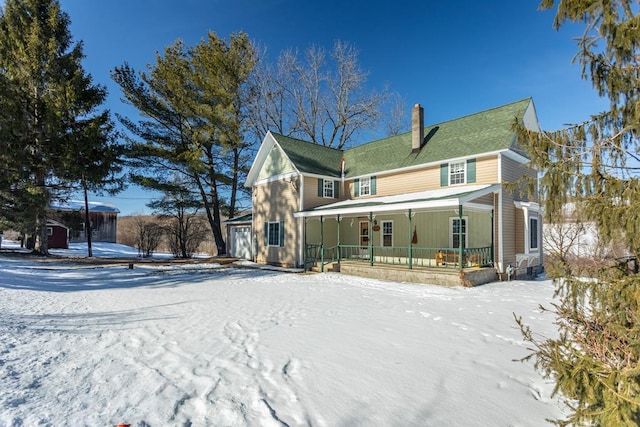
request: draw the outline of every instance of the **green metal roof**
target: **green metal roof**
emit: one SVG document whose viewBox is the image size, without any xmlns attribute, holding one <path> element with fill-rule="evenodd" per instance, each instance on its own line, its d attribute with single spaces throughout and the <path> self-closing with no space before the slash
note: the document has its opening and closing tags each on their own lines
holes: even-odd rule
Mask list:
<svg viewBox="0 0 640 427">
<path fill-rule="evenodd" d="M 277 134 L 273 135 L 287 155 L 300 172 L 336 177 L 341 177 L 341 160 L 344 156 L 346 164 L 346 177 L 349 178 L 442 161 L 448 159 L 472 156 L 484 153 L 510 149 L 521 155 L 525 155 L 522 149 L 515 144 L 515 133 L 512 128 L 515 120 L 521 121 L 527 108 L 532 102 L 530 97 L 522 100 L 452 120 L 425 127 L 425 142 L 422 149 L 416 153 L 412 153 L 412 133 L 410 132 L 382 139 L 344 150 L 340 150 Z"/>
<path fill-rule="evenodd" d="M 344 153 L 340 150 L 278 134 L 271 133 L 282 149 L 300 172 L 305 173 L 322 175 L 336 177 L 340 177 L 341 173 L 341 160 Z"/>
</svg>

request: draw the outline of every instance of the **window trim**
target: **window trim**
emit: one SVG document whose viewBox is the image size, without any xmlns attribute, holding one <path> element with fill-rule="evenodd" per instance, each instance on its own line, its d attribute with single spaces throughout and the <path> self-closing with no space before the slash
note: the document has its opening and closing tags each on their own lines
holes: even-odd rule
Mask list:
<svg viewBox="0 0 640 427">
<path fill-rule="evenodd" d="M 394 233 L 393 220 L 382 220 L 380 224 L 381 228 L 380 237 L 381 241 L 380 242 L 380 246 L 385 247 L 393 247 L 394 245 Z M 384 244 L 384 239 L 385 235 L 389 235 L 390 235 L 391 239 L 391 244 L 389 245 L 388 246 Z M 391 232 L 390 234 L 386 234 L 385 231 L 385 224 L 390 224 L 391 226 Z"/>
<path fill-rule="evenodd" d="M 360 178 L 359 183 L 359 196 L 370 196 L 371 194 L 371 177 L 363 177 L 365 178 Z M 363 188 L 364 188 L 368 189 L 366 193 L 363 192 Z M 363 185 L 366 180 L 367 185 L 363 187 Z"/>
<path fill-rule="evenodd" d="M 279 247 L 283 244 L 280 241 L 281 230 L 280 229 L 281 225 L 281 221 L 267 221 L 267 247 Z M 272 235 L 271 228 L 272 225 L 277 226 L 276 230 L 275 237 L 277 240 L 277 244 L 273 244 L 271 239 Z"/>
<path fill-rule="evenodd" d="M 528 241 L 529 250 L 534 252 L 539 250 L 539 220 L 537 216 L 529 216 L 529 243 Z M 533 246 L 533 239 L 535 236 L 535 246 Z M 533 223 L 534 223 L 535 221 L 535 227 Z"/>
<path fill-rule="evenodd" d="M 460 220 L 460 217 L 449 217 L 449 247 L 455 249 L 459 249 L 459 245 L 454 247 L 453 242 L 453 227 L 454 221 Z M 468 225 L 469 223 L 468 216 L 463 216 L 462 219 L 464 222 L 465 229 L 464 234 L 464 243 L 463 248 L 469 248 L 468 244 L 469 234 Z"/>
<path fill-rule="evenodd" d="M 466 184 L 467 180 L 467 161 L 463 161 L 453 162 L 449 162 L 448 167 L 448 181 L 450 186 L 461 185 Z M 456 175 L 462 174 L 462 181 L 453 183 L 452 178 L 454 171 L 453 165 L 462 165 L 461 172 L 456 171 Z"/>
<path fill-rule="evenodd" d="M 333 180 L 331 180 L 323 179 L 323 194 L 323 198 L 334 198 L 334 188 L 335 184 Z"/>
</svg>

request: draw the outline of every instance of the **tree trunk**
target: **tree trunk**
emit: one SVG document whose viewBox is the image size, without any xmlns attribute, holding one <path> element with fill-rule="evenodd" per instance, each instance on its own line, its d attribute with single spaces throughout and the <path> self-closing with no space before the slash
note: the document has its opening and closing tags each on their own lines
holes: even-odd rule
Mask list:
<svg viewBox="0 0 640 427">
<path fill-rule="evenodd" d="M 233 172 L 232 185 L 230 197 L 229 208 L 229 218 L 232 218 L 236 216 L 236 204 L 238 187 L 240 162 L 240 151 L 238 147 L 234 147 L 233 152 Z"/>
<path fill-rule="evenodd" d="M 217 250 L 217 255 L 221 255 L 226 254 L 226 246 L 222 234 L 220 223 L 221 223 L 220 218 L 219 201 L 217 195 L 216 181 L 213 177 L 211 184 L 211 202 L 202 184 L 201 178 L 195 173 L 195 178 L 201 197 L 203 201 L 208 222 L 213 235 Z"/>
<path fill-rule="evenodd" d="M 85 218 L 84 217 L 85 229 L 85 233 L 87 240 L 88 257 L 92 257 L 92 232 L 90 219 L 89 212 L 88 198 L 86 182 L 83 174 L 82 182 L 84 194 Z"/>
<path fill-rule="evenodd" d="M 48 246 L 47 219 L 46 210 L 48 206 L 48 197 L 46 197 L 46 201 L 43 206 L 38 206 L 36 215 L 35 228 L 36 226 L 33 247 L 33 252 L 42 255 L 49 256 Z M 45 191 L 45 177 L 41 174 L 37 174 L 35 179 L 37 187 Z"/>
</svg>

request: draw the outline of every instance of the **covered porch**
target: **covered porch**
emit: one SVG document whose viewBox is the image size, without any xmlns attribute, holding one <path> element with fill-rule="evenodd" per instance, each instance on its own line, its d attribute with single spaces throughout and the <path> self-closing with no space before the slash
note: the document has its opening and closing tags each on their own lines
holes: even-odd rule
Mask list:
<svg viewBox="0 0 640 427">
<path fill-rule="evenodd" d="M 385 278 L 391 275 L 393 280 L 404 277 L 409 281 L 439 283 L 437 274 L 449 284 L 453 275 L 457 283 L 466 285 L 465 276 L 478 276 L 478 270 L 489 269 L 480 275 L 485 278 L 466 281 L 474 284 L 485 283 L 494 279 L 495 238 L 494 195 L 499 189 L 499 185 L 475 185 L 399 195 L 347 200 L 299 212 L 294 215 L 303 219 L 304 259 L 304 269 L 314 268 L 320 271 L 336 270 L 351 274 Z M 411 273 L 398 274 L 404 270 Z"/>
</svg>

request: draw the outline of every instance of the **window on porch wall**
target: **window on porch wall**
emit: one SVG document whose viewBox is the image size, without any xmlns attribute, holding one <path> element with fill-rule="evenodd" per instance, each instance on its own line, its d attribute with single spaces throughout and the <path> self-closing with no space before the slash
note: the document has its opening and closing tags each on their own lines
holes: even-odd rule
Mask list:
<svg viewBox="0 0 640 427">
<path fill-rule="evenodd" d="M 466 248 L 468 244 L 467 239 L 466 218 L 450 218 L 450 229 L 451 237 L 450 239 L 451 247 L 455 249 L 460 247 L 460 239 L 462 239 L 462 247 Z"/>
<path fill-rule="evenodd" d="M 389 247 L 393 246 L 393 222 L 391 221 L 382 221 L 382 246 Z"/>
</svg>

